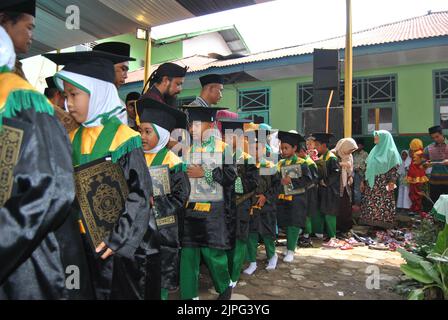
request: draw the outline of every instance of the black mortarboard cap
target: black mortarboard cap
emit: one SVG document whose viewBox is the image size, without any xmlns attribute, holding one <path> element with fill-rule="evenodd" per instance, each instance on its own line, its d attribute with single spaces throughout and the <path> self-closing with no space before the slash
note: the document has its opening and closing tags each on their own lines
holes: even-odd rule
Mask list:
<svg viewBox="0 0 448 320">
<path fill-rule="evenodd" d="M 141 96 L 140 93 L 136 92 L 131 92 L 127 94 L 125 102 L 127 103 L 129 101 L 138 100 L 140 97 Z"/>
<path fill-rule="evenodd" d="M 235 130 L 239 129 L 243 130 L 244 128 L 244 124 L 246 123 L 250 123 L 251 121 L 252 120 L 244 119 L 238 119 L 229 118 L 225 119 L 219 119 L 219 121 L 221 124 L 222 131 L 225 132 L 224 130 L 228 129 L 231 130 Z"/>
<path fill-rule="evenodd" d="M 228 108 L 214 107 L 210 107 L 188 106 L 182 106 L 181 109 L 183 109 L 187 117 L 188 122 L 197 121 L 210 122 L 214 122 L 216 119 L 216 113 L 220 110 L 227 110 Z"/>
<path fill-rule="evenodd" d="M 105 42 L 97 45 L 93 47 L 94 52 L 95 51 L 100 51 L 123 56 L 128 57 L 128 61 L 134 61 L 137 59 L 130 57 L 131 50 L 131 46 L 129 44 L 121 42 Z"/>
<path fill-rule="evenodd" d="M 314 137 L 315 140 L 321 143 L 325 143 L 326 144 L 330 143 L 331 138 L 332 138 L 335 136 L 331 133 L 312 133 L 311 136 Z"/>
<path fill-rule="evenodd" d="M 223 76 L 216 74 L 209 74 L 199 78 L 202 87 L 203 87 L 209 84 L 224 84 L 224 80 Z"/>
<path fill-rule="evenodd" d="M 63 70 L 87 76 L 108 82 L 114 83 L 115 77 L 114 64 L 120 63 L 128 60 L 128 57 L 119 55 L 112 54 L 100 51 L 84 51 L 82 52 L 76 52 L 53 54 L 44 54 L 44 56 L 58 65 L 64 65 Z"/>
<path fill-rule="evenodd" d="M 2 0 L 0 4 L 0 12 L 10 12 L 23 13 L 31 15 L 34 17 L 36 16 L 36 1 L 34 0 Z"/>
<path fill-rule="evenodd" d="M 57 89 L 56 83 L 55 82 L 53 76 L 50 76 L 45 79 L 47 86 L 47 88 L 53 89 L 51 88 Z"/>
<path fill-rule="evenodd" d="M 443 130 L 441 126 L 439 125 L 431 127 L 428 130 L 429 134 L 431 134 L 443 132 Z"/>
<path fill-rule="evenodd" d="M 298 133 L 282 131 L 279 131 L 278 134 L 278 138 L 282 143 L 286 143 L 291 145 L 292 146 L 299 146 L 300 143 L 305 141 L 303 137 L 303 136 Z"/>
<path fill-rule="evenodd" d="M 186 119 L 186 115 L 181 111 L 176 108 L 170 106 L 155 100 L 148 98 L 144 98 L 137 101 L 137 112 L 139 117 L 140 123 L 146 122 L 155 124 L 169 131 L 171 131 L 176 128 L 186 128 L 187 124 Z"/>
</svg>

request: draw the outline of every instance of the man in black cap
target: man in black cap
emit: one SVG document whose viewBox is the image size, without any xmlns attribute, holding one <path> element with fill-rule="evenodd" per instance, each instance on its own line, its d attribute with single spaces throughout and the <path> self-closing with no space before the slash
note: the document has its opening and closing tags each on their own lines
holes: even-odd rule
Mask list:
<svg viewBox="0 0 448 320">
<path fill-rule="evenodd" d="M 177 95 L 181 93 L 184 80 L 188 67 L 182 67 L 173 63 L 164 63 L 157 68 L 151 75 L 144 87 L 143 92 L 149 83 L 149 87 L 142 97 L 143 98 L 150 98 L 169 105 L 175 106 Z"/>
<path fill-rule="evenodd" d="M 222 93 L 223 89 L 224 79 L 221 75 L 215 74 L 210 74 L 199 78 L 202 88 L 200 95 L 189 106 L 194 106 L 209 107 L 216 104 L 220 101 L 222 97 Z"/>
<path fill-rule="evenodd" d="M 433 202 L 437 201 L 440 195 L 444 194 L 448 194 L 448 145 L 441 126 L 434 126 L 428 129 L 428 131 L 434 142 L 424 149 L 424 157 L 427 161 L 425 165 L 427 167 L 432 167 L 432 170 L 429 183 L 430 183 L 430 196 Z"/>
<path fill-rule="evenodd" d="M 137 92 L 131 92 L 127 94 L 125 104 L 126 102 L 126 108 L 128 120 L 128 126 L 133 129 L 137 131 L 138 131 L 138 127 L 136 121 L 136 103 L 139 99 L 141 95 Z"/>
<path fill-rule="evenodd" d="M 65 98 L 61 92 L 58 89 L 53 79 L 53 77 L 48 77 L 44 80 L 46 80 L 47 86 L 44 91 L 44 95 L 46 96 L 53 105 L 53 106 L 61 108 L 63 110 L 65 110 Z"/>
<path fill-rule="evenodd" d="M 17 55 L 26 54 L 30 49 L 32 43 L 33 31 L 35 27 L 35 17 L 36 7 L 35 0 L 2 0 L 0 4 L 0 24 L 6 31 L 9 35 L 13 43 Z M 22 70 L 22 63 L 17 58 L 14 72 L 21 77 L 26 80 L 25 76 Z"/>
<path fill-rule="evenodd" d="M 115 71 L 115 81 L 114 83 L 118 90 L 122 85 L 124 85 L 126 80 L 128 76 L 129 66 L 129 61 L 135 61 L 135 58 L 130 57 L 131 49 L 130 45 L 126 43 L 120 42 L 107 42 L 96 45 L 93 49 L 95 51 L 101 51 L 111 53 L 117 55 L 128 57 L 129 60 L 118 63 L 114 65 Z"/>
</svg>

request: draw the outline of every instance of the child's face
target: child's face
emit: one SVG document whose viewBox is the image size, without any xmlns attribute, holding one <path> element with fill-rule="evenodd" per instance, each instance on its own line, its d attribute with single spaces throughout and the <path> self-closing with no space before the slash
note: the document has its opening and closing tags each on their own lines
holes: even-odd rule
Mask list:
<svg viewBox="0 0 448 320">
<path fill-rule="evenodd" d="M 202 141 L 204 137 L 204 134 L 207 130 L 212 128 L 212 123 L 199 121 L 194 121 L 190 124 L 189 129 L 189 131 L 192 136 L 193 140 L 200 141 Z"/>
<path fill-rule="evenodd" d="M 406 152 L 402 152 L 401 156 L 403 161 L 405 161 L 406 160 L 408 156 Z"/>
<path fill-rule="evenodd" d="M 306 150 L 305 150 L 302 148 L 301 147 L 298 151 L 298 156 L 303 159 L 305 159 L 307 156 Z"/>
<path fill-rule="evenodd" d="M 284 158 L 289 158 L 295 155 L 295 153 L 297 150 L 297 146 L 294 146 L 294 147 L 287 143 L 281 143 L 281 151 Z"/>
<path fill-rule="evenodd" d="M 141 123 L 139 127 L 139 130 L 142 138 L 142 142 L 143 148 L 145 151 L 149 151 L 153 149 L 157 146 L 159 139 L 156 132 L 153 127 L 150 123 Z"/>
<path fill-rule="evenodd" d="M 315 142 L 312 140 L 307 140 L 306 143 L 307 150 L 311 150 L 315 149 Z"/>
<path fill-rule="evenodd" d="M 65 81 L 64 82 L 64 92 L 67 100 L 67 104 L 68 110 L 70 114 L 75 120 L 79 124 L 83 123 L 87 120 L 89 105 L 90 95 L 84 91 Z"/>
<path fill-rule="evenodd" d="M 315 141 L 315 147 L 318 152 L 319 155 L 323 155 L 328 149 L 327 150 L 327 145 L 323 143 L 321 143 L 317 141 Z"/>
</svg>

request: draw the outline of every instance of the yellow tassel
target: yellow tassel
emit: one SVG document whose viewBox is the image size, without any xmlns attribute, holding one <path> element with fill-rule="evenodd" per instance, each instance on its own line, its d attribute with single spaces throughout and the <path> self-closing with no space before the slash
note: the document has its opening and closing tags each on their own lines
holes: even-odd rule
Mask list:
<svg viewBox="0 0 448 320">
<path fill-rule="evenodd" d="M 82 220 L 78 220 L 80 231 L 81 234 L 86 234 L 86 231 L 83 224 Z"/>
<path fill-rule="evenodd" d="M 293 200 L 293 196 L 292 195 L 288 195 L 288 196 L 284 194 L 279 194 L 278 199 L 281 200 L 287 201 L 291 201 Z"/>
</svg>

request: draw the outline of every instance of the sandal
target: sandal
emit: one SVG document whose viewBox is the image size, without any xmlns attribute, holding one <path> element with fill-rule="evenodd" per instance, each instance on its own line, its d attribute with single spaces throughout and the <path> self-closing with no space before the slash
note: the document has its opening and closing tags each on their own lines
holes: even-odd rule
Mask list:
<svg viewBox="0 0 448 320">
<path fill-rule="evenodd" d="M 329 249 L 336 249 L 341 247 L 345 244 L 341 244 L 339 240 L 337 239 L 331 239 L 327 242 L 322 244 L 323 247 Z"/>
<path fill-rule="evenodd" d="M 351 244 L 347 243 L 345 244 L 338 249 L 343 250 L 352 250 L 353 248 L 353 246 Z"/>
<path fill-rule="evenodd" d="M 360 242 L 356 240 L 352 237 L 350 238 L 345 240 L 347 243 L 354 247 L 366 246 L 365 245 L 365 243 L 361 242 Z"/>
<path fill-rule="evenodd" d="M 373 245 L 369 245 L 369 249 L 378 250 L 386 251 L 389 250 L 389 246 L 386 245 L 382 243 L 380 243 Z"/>
</svg>

